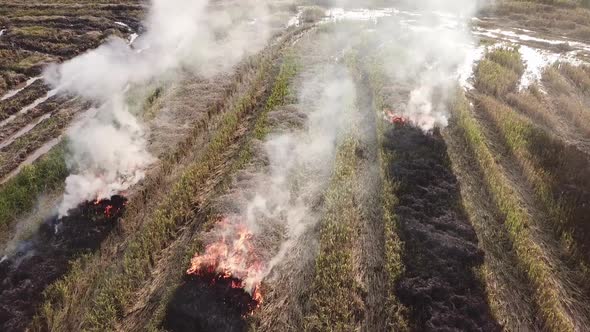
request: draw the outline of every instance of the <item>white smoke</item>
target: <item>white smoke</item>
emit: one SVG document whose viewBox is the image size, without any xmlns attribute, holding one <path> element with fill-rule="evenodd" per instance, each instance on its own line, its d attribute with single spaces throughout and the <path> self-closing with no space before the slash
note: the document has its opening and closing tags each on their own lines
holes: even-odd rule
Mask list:
<svg viewBox="0 0 590 332">
<path fill-rule="evenodd" d="M 148 153 L 147 128 L 129 108 L 125 101 L 125 93 L 130 87 L 143 85 L 182 70 L 189 70 L 202 76 L 210 76 L 230 69 L 245 56 L 262 49 L 271 34 L 267 23 L 268 6 L 265 1 L 248 0 L 222 3 L 206 0 L 154 0 L 145 22 L 146 32 L 131 45 L 120 39 L 113 38 L 98 48 L 58 65 L 49 66 L 45 71 L 44 76 L 47 82 L 61 91 L 77 95 L 99 104 L 97 115 L 82 121 L 67 132 L 71 156 L 68 161 L 72 174 L 66 181 L 65 196 L 59 207 L 60 216 L 66 215 L 68 211 L 84 201 L 107 197 L 125 190 L 142 179 L 148 166 L 156 159 Z"/>
<path fill-rule="evenodd" d="M 377 39 L 381 41 L 382 52 L 378 56 L 383 56 L 386 73 L 390 81 L 412 86 L 408 102 L 403 105 L 395 105 L 393 112 L 402 116 L 425 131 L 429 131 L 436 127 L 447 127 L 449 114 L 446 105 L 458 80 L 465 63 L 476 43 L 471 32 L 471 21 L 478 7 L 478 1 L 463 0 L 457 1 L 444 1 L 425 0 L 408 3 L 405 8 L 409 11 L 400 13 L 391 18 L 385 19 L 376 27 Z"/>
<path fill-rule="evenodd" d="M 330 65 L 303 82 L 299 98 L 301 111 L 291 109 L 276 111 L 290 113 L 299 119 L 305 121 L 304 130 L 293 128 L 285 132 L 272 134 L 260 145 L 259 154 L 267 158 L 265 171 L 251 174 L 248 188 L 241 187 L 222 200 L 222 205 L 238 205 L 226 217 L 233 224 L 246 226 L 258 240 L 259 245 L 252 254 L 261 254 L 263 268 L 244 271 L 244 267 L 234 266 L 229 269 L 244 280 L 246 289 L 250 289 L 271 273 L 274 267 L 283 261 L 285 257 L 294 247 L 300 237 L 318 221 L 318 214 L 312 209 L 330 181 L 337 147 L 343 135 L 350 130 L 350 111 L 354 104 L 356 90 L 350 74 L 343 67 Z M 221 225 L 212 232 L 212 243 L 228 238 L 226 225 Z M 277 229 L 281 230 L 278 239 L 272 236 Z M 270 237 L 270 243 L 265 241 Z"/>
</svg>

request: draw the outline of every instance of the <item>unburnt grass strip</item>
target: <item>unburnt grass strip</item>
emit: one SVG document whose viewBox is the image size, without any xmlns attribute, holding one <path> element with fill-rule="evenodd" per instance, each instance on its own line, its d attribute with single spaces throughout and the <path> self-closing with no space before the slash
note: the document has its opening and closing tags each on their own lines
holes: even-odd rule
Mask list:
<svg viewBox="0 0 590 332">
<path fill-rule="evenodd" d="M 357 139 L 350 137 L 345 139 L 343 143 L 338 149 L 334 167 L 334 172 L 330 186 L 325 194 L 324 212 L 321 220 L 320 241 L 320 251 L 316 260 L 315 278 L 312 287 L 309 315 L 305 318 L 305 331 L 356 331 L 359 327 L 362 317 L 363 301 L 361 297 L 359 284 L 355 277 L 355 266 L 353 248 L 357 245 L 359 229 L 361 222 L 362 215 L 360 207 L 355 198 L 359 183 L 358 170 L 359 158 L 357 151 L 359 144 Z"/>
<path fill-rule="evenodd" d="M 583 87 L 588 84 L 583 78 L 588 73 L 588 68 L 584 66 L 580 67 L 573 66 L 569 64 L 558 63 L 545 69 L 542 76 L 542 83 L 546 87 L 548 94 L 543 96 L 543 100 L 546 100 L 548 105 L 543 108 L 538 109 L 539 112 L 547 113 L 559 123 L 564 122 L 563 129 L 558 126 L 554 126 L 558 131 L 559 134 L 565 134 L 571 140 L 575 142 L 583 141 L 586 152 L 590 151 L 588 140 L 590 140 L 590 112 L 588 112 L 588 105 L 590 105 L 590 99 L 588 95 L 588 87 Z"/>
<path fill-rule="evenodd" d="M 464 97 L 454 108 L 454 115 L 457 119 L 457 123 L 464 134 L 465 139 L 474 153 L 480 169 L 483 170 L 485 183 L 497 206 L 504 215 L 504 223 L 514 247 L 518 261 L 533 285 L 535 298 L 547 328 L 563 331 L 585 330 L 587 326 L 585 314 L 580 311 L 580 303 L 576 297 L 580 295 L 578 290 L 571 288 L 570 280 L 562 278 L 564 266 L 559 263 L 551 252 L 551 243 L 545 243 L 543 235 L 538 229 L 532 213 L 524 198 L 507 175 L 505 170 L 496 160 L 481 125 L 472 113 L 468 102 Z"/>
<path fill-rule="evenodd" d="M 580 265 L 580 256 L 576 257 L 576 247 L 585 243 L 586 232 L 582 222 L 576 226 L 574 220 L 566 221 L 571 217 L 579 220 L 586 213 L 584 206 L 577 203 L 586 195 L 583 182 L 572 187 L 574 175 L 584 171 L 588 162 L 587 157 L 573 146 L 568 147 L 564 142 L 540 128 L 498 100 L 506 97 L 495 93 L 493 97 L 476 95 L 476 115 L 481 127 L 484 138 L 490 142 L 490 151 L 496 155 L 494 160 L 499 163 L 507 184 L 519 193 L 521 201 L 515 204 L 523 209 L 539 230 L 531 232 L 542 249 L 555 278 L 553 287 L 559 288 L 571 298 L 563 303 L 571 316 L 571 322 L 576 328 L 587 327 L 589 314 L 582 304 L 587 302 L 587 288 L 583 285 L 587 268 L 585 264 Z M 517 74 L 516 67 L 501 61 L 497 64 Z M 565 245 L 566 257 L 562 257 L 564 249 L 554 239 L 559 237 Z M 492 56 L 501 50 L 496 50 L 487 54 L 486 58 L 499 58 Z M 577 236 L 575 241 L 571 238 L 574 231 Z M 482 79 L 476 72 L 476 82 Z M 546 316 L 546 323 L 551 324 L 551 320 Z M 557 231 L 558 236 L 553 235 L 552 229 Z M 540 303 L 541 309 L 548 310 Z M 516 53 L 516 49 L 507 51 Z M 484 90 L 483 93 L 493 94 Z M 545 216 L 538 212 L 543 211 Z"/>
<path fill-rule="evenodd" d="M 485 283 L 489 301 L 493 314 L 504 329 L 511 331 L 534 331 L 541 330 L 543 325 L 542 318 L 538 313 L 539 309 L 534 299 L 533 286 L 520 266 L 518 258 L 513 250 L 514 246 L 507 231 L 503 226 L 504 216 L 494 202 L 493 197 L 484 182 L 484 172 L 475 161 L 476 157 L 465 140 L 465 136 L 454 117 L 450 119 L 449 128 L 443 131 L 443 136 L 448 147 L 448 153 L 453 165 L 453 169 L 459 181 L 464 207 L 478 236 L 480 247 L 485 251 L 485 258 L 484 263 L 478 271 L 480 277 Z M 457 103 L 464 103 L 468 101 L 460 94 L 449 107 L 453 109 L 457 107 Z"/>
<path fill-rule="evenodd" d="M 590 217 L 590 208 L 585 203 L 589 197 L 590 162 L 588 156 L 573 146 L 567 144 L 534 124 L 528 119 L 516 113 L 513 109 L 491 97 L 483 96 L 477 99 L 477 108 L 483 112 L 502 136 L 504 144 L 515 157 L 529 183 L 533 186 L 537 200 L 542 203 L 548 215 L 551 225 L 559 235 L 570 257 L 571 265 L 575 266 L 578 258 L 583 258 L 586 267 L 590 262 L 590 257 L 588 251 L 590 243 L 589 229 Z"/>
<path fill-rule="evenodd" d="M 408 308 L 400 302 L 396 292 L 396 287 L 405 269 L 402 259 L 403 243 L 400 237 L 400 229 L 399 220 L 395 213 L 394 208 L 398 201 L 396 195 L 396 183 L 387 170 L 394 156 L 384 148 L 384 134 L 387 128 L 382 112 L 387 105 L 384 99 L 383 92 L 387 79 L 383 70 L 383 64 L 373 58 L 365 58 L 370 61 L 361 69 L 366 74 L 373 101 L 375 122 L 378 145 L 378 155 L 379 171 L 382 185 L 380 189 L 380 206 L 382 207 L 384 242 L 385 303 L 385 328 L 390 331 L 409 331 L 409 316 Z"/>
<path fill-rule="evenodd" d="M 382 291 L 388 287 L 388 274 L 396 274 L 386 268 L 386 228 L 389 233 L 387 237 L 390 242 L 392 238 L 390 226 L 386 227 L 386 223 L 391 226 L 391 214 L 385 220 L 385 201 L 383 193 L 386 183 L 383 171 L 381 142 L 384 123 L 380 113 L 375 110 L 382 107 L 377 105 L 374 99 L 370 76 L 363 64 L 363 60 L 367 58 L 366 49 L 361 38 L 361 44 L 357 46 L 359 50 L 352 49 L 345 56 L 345 60 L 353 77 L 357 90 L 357 102 L 359 110 L 358 125 L 361 129 L 360 142 L 362 148 L 357 151 L 362 152 L 360 158 L 359 177 L 363 183 L 359 188 L 359 201 L 362 218 L 360 238 L 359 270 L 361 286 L 364 292 L 364 317 L 361 327 L 361 331 L 382 331 L 390 329 L 397 331 L 403 331 L 406 327 L 399 311 L 399 303 L 394 302 L 397 298 L 390 298 L 388 292 Z M 396 248 L 400 253 L 402 248 Z M 397 310 L 392 312 L 392 307 Z M 391 194 L 394 192 L 385 190 Z"/>
</svg>

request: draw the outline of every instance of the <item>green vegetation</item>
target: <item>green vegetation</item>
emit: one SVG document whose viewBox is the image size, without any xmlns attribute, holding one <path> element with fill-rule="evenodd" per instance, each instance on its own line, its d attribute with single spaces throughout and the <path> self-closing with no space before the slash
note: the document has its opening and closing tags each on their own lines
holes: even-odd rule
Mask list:
<svg viewBox="0 0 590 332">
<path fill-rule="evenodd" d="M 358 295 L 359 284 L 355 279 L 353 261 L 353 251 L 359 230 L 361 211 L 355 200 L 355 191 L 359 181 L 356 170 L 358 159 L 356 152 L 359 143 L 355 138 L 348 137 L 338 149 L 335 164 L 335 170 L 329 187 L 325 195 L 325 209 L 321 223 L 320 244 L 321 248 L 316 261 L 316 273 L 312 288 L 310 316 L 306 317 L 305 331 L 356 331 L 360 317 L 356 317 L 362 309 L 362 301 Z"/>
<path fill-rule="evenodd" d="M 517 88 L 520 77 L 524 70 L 518 49 L 514 48 L 498 48 L 487 53 L 484 59 L 477 65 L 475 86 L 479 91 L 499 97 L 503 97 L 509 92 L 513 91 Z"/>
<path fill-rule="evenodd" d="M 524 68 L 519 51 L 517 47 L 504 47 L 500 48 L 497 48 L 492 51 L 486 54 L 486 58 L 511 70 L 515 73 L 520 76 L 524 73 Z"/>
<path fill-rule="evenodd" d="M 64 147 L 61 145 L 54 149 L 41 159 L 29 166 L 25 166 L 18 174 L 0 187 L 0 226 L 3 230 L 14 221 L 19 216 L 32 209 L 40 194 L 58 188 L 63 182 L 68 173 L 64 158 Z"/>
<path fill-rule="evenodd" d="M 280 105 L 283 105 L 289 96 L 290 92 L 289 86 L 291 78 L 294 77 L 297 72 L 298 68 L 295 58 L 291 55 L 286 55 L 276 82 L 272 92 L 268 98 L 263 110 L 257 119 L 254 128 L 254 136 L 258 139 L 263 139 L 268 133 L 268 113 Z"/>
</svg>

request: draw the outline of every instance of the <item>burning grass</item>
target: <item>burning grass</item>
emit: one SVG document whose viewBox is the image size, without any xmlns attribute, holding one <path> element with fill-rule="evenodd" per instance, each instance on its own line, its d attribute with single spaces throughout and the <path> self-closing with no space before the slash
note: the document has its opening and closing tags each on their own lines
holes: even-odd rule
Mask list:
<svg viewBox="0 0 590 332">
<path fill-rule="evenodd" d="M 92 264 L 79 267 L 91 271 L 91 276 L 75 270 L 68 278 L 53 285 L 47 293 L 47 301 L 36 325 L 35 329 L 62 330 L 68 326 L 81 326 L 89 330 L 102 330 L 112 328 L 124 311 L 134 300 L 136 292 L 148 278 L 157 256 L 178 236 L 177 230 L 180 226 L 206 212 L 202 194 L 196 203 L 200 208 L 195 207 L 195 193 L 209 193 L 225 178 L 220 174 L 225 174 L 227 161 L 234 155 L 242 136 L 246 134 L 249 121 L 256 112 L 256 107 L 264 96 L 269 81 L 273 75 L 273 62 L 281 45 L 270 51 L 252 64 L 256 74 L 246 92 L 229 99 L 229 110 L 220 117 L 213 135 L 199 155 L 198 159 L 184 170 L 163 202 L 154 210 L 140 232 L 130 237 L 118 263 L 105 271 L 96 270 Z M 93 287 L 88 300 L 75 309 L 76 317 L 70 316 L 74 309 L 73 305 L 79 301 L 75 295 L 81 287 Z M 180 152 L 172 154 L 162 162 L 175 165 L 181 157 L 182 143 Z M 289 80 L 289 75 L 280 75 L 276 80 Z M 201 135 L 197 130 L 193 135 Z M 279 99 L 275 98 L 273 102 L 278 103 Z"/>
<path fill-rule="evenodd" d="M 173 331 L 234 331 L 245 330 L 247 322 L 244 318 L 252 314 L 262 303 L 263 299 L 260 287 L 260 276 L 264 268 L 256 254 L 253 241 L 253 235 L 242 223 L 233 223 L 227 218 L 221 218 L 214 227 L 222 233 L 221 237 L 207 246 L 203 253 L 198 253 L 192 258 L 183 283 L 177 290 L 169 303 L 163 325 L 166 330 Z"/>
<path fill-rule="evenodd" d="M 232 244 L 230 240 L 216 241 L 204 249 L 199 238 L 197 251 L 189 249 L 186 254 L 190 256 L 187 260 L 191 267 L 188 274 L 184 274 L 182 282 L 174 283 L 167 287 L 167 294 L 162 301 L 155 314 L 147 325 L 151 329 L 157 330 L 161 324 L 175 331 L 194 330 L 193 327 L 197 325 L 203 330 L 217 331 L 224 328 L 242 330 L 248 325 L 255 324 L 256 319 L 252 319 L 252 315 L 256 315 L 261 304 L 263 295 L 260 280 L 256 281 L 250 280 L 247 287 L 243 279 L 229 277 L 229 273 L 219 273 L 212 266 L 217 265 L 216 253 L 227 244 Z M 290 98 L 289 82 L 296 75 L 298 66 L 296 59 L 288 53 L 284 58 L 278 78 L 270 95 L 267 99 L 262 111 L 256 119 L 252 133 L 233 162 L 230 173 L 240 170 L 250 163 L 253 155 L 251 140 L 263 140 L 270 130 L 271 123 L 268 118 L 269 113 L 273 110 L 287 102 Z M 179 312 L 178 308 L 184 303 L 189 303 L 193 306 L 200 306 L 202 294 L 199 289 L 204 290 L 208 300 L 202 304 L 210 307 L 207 314 Z M 210 217 L 204 229 L 224 227 L 228 227 L 227 219 L 214 217 L 218 212 L 209 212 Z M 189 327 L 174 322 L 178 314 L 187 316 Z M 245 229 L 244 237 L 248 237 L 248 246 L 252 246 L 251 240 L 252 234 Z M 195 259 L 198 259 L 198 265 L 205 269 L 192 269 Z M 219 284 L 211 280 L 223 279 L 221 290 L 217 289 Z M 225 192 L 229 179 L 222 186 L 221 192 Z M 260 265 L 256 264 L 255 271 L 260 271 Z M 192 295 L 183 295 L 186 291 Z M 210 286 L 203 286 L 204 282 Z"/>
<path fill-rule="evenodd" d="M 238 289 L 242 289 L 251 295 L 254 306 L 249 306 L 250 312 L 257 308 L 262 302 L 262 294 L 260 288 L 260 282 L 264 267 L 256 253 L 252 240 L 253 235 L 246 225 L 242 223 L 233 224 L 227 218 L 223 218 L 216 226 L 222 234 L 220 239 L 210 244 L 205 248 L 205 252 L 201 254 L 197 253 L 191 261 L 191 265 L 187 272 L 188 275 L 194 275 L 210 281 L 215 284 L 219 281 L 230 281 L 231 288 Z"/>
</svg>

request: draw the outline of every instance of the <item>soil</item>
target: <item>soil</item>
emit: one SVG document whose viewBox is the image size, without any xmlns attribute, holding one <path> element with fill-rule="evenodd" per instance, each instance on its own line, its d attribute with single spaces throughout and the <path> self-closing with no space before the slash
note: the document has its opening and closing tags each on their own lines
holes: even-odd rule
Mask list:
<svg viewBox="0 0 590 332">
<path fill-rule="evenodd" d="M 15 252 L 9 257 L 5 256 L 0 263 L 0 331 L 24 331 L 35 313 L 38 306 L 43 299 L 43 290 L 69 270 L 69 260 L 82 253 L 97 250 L 102 241 L 115 226 L 124 209 L 126 198 L 119 196 L 115 196 L 110 200 L 104 200 L 98 203 L 89 202 L 81 206 L 69 215 L 60 219 L 53 217 L 44 222 L 37 233 L 30 239 L 21 243 Z"/>
<path fill-rule="evenodd" d="M 388 168 L 388 172 L 399 185 L 397 194 L 399 202 L 394 211 L 399 219 L 402 239 L 405 245 L 402 259 L 406 270 L 398 282 L 396 291 L 401 302 L 411 309 L 411 319 L 417 331 L 447 331 L 451 330 L 472 331 L 500 331 L 502 327 L 493 319 L 486 297 L 485 290 L 472 270 L 483 263 L 484 253 L 479 249 L 476 234 L 461 205 L 462 199 L 456 177 L 452 172 L 445 144 L 439 132 L 424 134 L 420 129 L 407 125 L 397 125 L 386 132 L 384 146 L 386 150 L 395 156 Z"/>
</svg>

